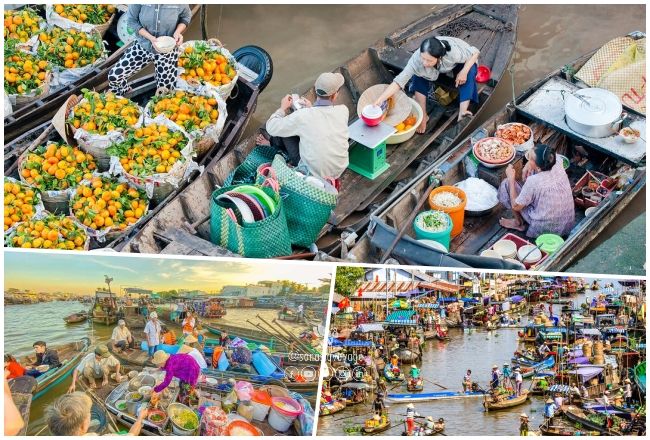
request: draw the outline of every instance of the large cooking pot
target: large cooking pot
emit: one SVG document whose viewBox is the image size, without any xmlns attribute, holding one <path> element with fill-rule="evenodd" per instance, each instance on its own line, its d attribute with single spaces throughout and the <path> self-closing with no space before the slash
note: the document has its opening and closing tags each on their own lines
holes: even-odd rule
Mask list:
<svg viewBox="0 0 650 440">
<path fill-rule="evenodd" d="M 626 116 L 622 111 L 622 105 L 620 99 L 613 93 L 607 90 L 599 88 L 587 88 L 578 90 L 572 94 L 565 95 L 565 110 L 566 122 L 569 127 L 576 132 L 587 137 L 600 138 L 607 137 L 619 131 L 621 124 Z"/>
</svg>

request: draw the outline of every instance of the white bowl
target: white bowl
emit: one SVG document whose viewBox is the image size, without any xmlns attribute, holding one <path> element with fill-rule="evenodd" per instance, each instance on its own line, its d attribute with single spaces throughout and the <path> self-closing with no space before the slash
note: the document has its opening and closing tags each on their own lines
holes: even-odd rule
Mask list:
<svg viewBox="0 0 650 440">
<path fill-rule="evenodd" d="M 518 260 L 524 263 L 528 263 L 530 264 L 538 262 L 542 257 L 542 253 L 535 245 L 529 244 L 523 246 L 518 250 L 517 255 Z"/>
<path fill-rule="evenodd" d="M 504 258 L 510 258 L 516 256 L 517 252 L 517 246 L 512 240 L 503 239 L 496 242 L 492 247 L 493 250 L 500 254 Z"/>
<path fill-rule="evenodd" d="M 488 257 L 502 259 L 502 258 L 501 254 L 496 251 L 489 249 L 482 251 L 480 255 L 482 257 Z"/>
<path fill-rule="evenodd" d="M 597 207 L 590 207 L 585 210 L 585 215 L 586 217 L 590 217 L 596 211 Z"/>
<path fill-rule="evenodd" d="M 157 38 L 156 42 L 153 45 L 155 50 L 159 53 L 169 53 L 176 47 L 176 42 L 174 38 L 169 36 L 162 36 Z"/>
<path fill-rule="evenodd" d="M 383 111 L 381 107 L 375 105 L 369 104 L 364 107 L 362 111 L 363 116 L 367 117 L 368 118 L 373 119 L 381 117 L 383 113 Z"/>
</svg>

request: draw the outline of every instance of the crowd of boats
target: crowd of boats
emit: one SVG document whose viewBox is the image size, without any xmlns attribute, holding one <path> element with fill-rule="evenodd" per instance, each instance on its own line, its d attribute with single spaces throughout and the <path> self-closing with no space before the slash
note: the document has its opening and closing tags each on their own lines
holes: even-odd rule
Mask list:
<svg viewBox="0 0 650 440">
<path fill-rule="evenodd" d="M 107 326 L 114 329 L 110 341 L 84 339 L 59 345 L 38 341 L 34 344 L 35 355 L 21 357 L 5 354 L 5 370 L 11 365 L 9 387 L 27 427 L 31 406 L 72 376 L 74 386 L 69 391 L 85 392 L 92 400 L 90 432 L 99 434 L 124 432 L 125 428 L 147 435 L 311 435 L 318 382 L 324 320 L 315 326 L 304 325 L 299 333 L 293 320 L 289 329 L 281 317 L 266 319 L 258 313 L 239 325 L 224 324 L 211 313 L 210 302 L 201 300 L 178 302 L 183 306 L 159 315 L 155 304 L 116 296 L 108 288 L 98 290 L 90 311 L 77 313 L 64 318 L 69 326 L 90 320 L 93 326 Z M 188 379 L 181 370 L 174 372 L 173 362 L 196 362 L 198 375 L 191 383 L 189 395 L 186 388 Z M 152 329 L 160 331 L 158 344 L 153 354 L 147 344 Z M 44 430 L 57 435 L 60 428 L 49 414 Z M 77 398 L 74 393 L 61 396 L 47 407 L 61 405 L 63 400 Z M 321 300 L 320 311 L 322 317 L 324 306 Z"/>
<path fill-rule="evenodd" d="M 539 427 L 529 426 L 528 415 L 520 414 L 520 435 L 645 435 L 646 302 L 644 281 L 614 282 L 601 285 L 599 281 L 588 283 L 573 277 L 503 276 L 495 288 L 485 284 L 478 293 L 459 289 L 454 292 L 431 289 L 401 291 L 392 299 L 376 295 L 369 299 L 339 296 L 335 300 L 328 343 L 328 371 L 323 380 L 319 417 L 326 417 L 361 403 L 374 404 L 364 423 L 343 423 L 346 435 L 373 434 L 402 426 L 403 435 L 436 435 L 444 432 L 444 421 L 432 414 L 417 413 L 417 403 L 453 399 L 483 399 L 484 411 L 494 411 L 516 407 L 532 399 L 544 399 L 544 421 Z M 477 383 L 469 369 L 460 382 L 459 390 L 450 389 L 437 383 L 435 375 L 421 375 L 424 341 L 435 338 L 444 343 L 449 340 L 449 326 L 462 327 L 461 338 L 478 331 L 498 332 L 500 327 L 516 327 L 518 344 L 514 348 L 511 360 L 503 365 L 484 366 L 491 373 L 490 383 Z M 574 296 L 587 291 L 594 295 L 590 302 L 578 301 Z M 440 387 L 440 391 L 424 392 L 425 384 Z M 337 418 L 342 421 L 359 413 L 352 411 L 350 416 Z M 463 365 L 463 359 L 453 359 L 457 365 Z M 445 434 L 463 435 L 463 431 Z"/>
</svg>

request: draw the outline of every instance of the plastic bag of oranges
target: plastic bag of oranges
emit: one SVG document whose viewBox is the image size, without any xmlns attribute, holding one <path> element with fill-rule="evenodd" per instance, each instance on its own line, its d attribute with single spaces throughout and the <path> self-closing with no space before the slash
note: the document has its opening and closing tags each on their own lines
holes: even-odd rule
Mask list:
<svg viewBox="0 0 650 440">
<path fill-rule="evenodd" d="M 4 177 L 4 232 L 9 233 L 18 223 L 30 220 L 37 214 L 41 213 L 44 209 L 39 191 L 24 184 L 10 177 Z"/>
<path fill-rule="evenodd" d="M 194 142 L 194 146 L 199 156 L 219 141 L 227 116 L 226 104 L 222 97 L 212 90 L 208 90 L 204 85 L 193 91 L 180 90 L 164 91 L 151 99 L 144 110 L 145 118 L 153 119 L 159 116 L 163 116 L 187 132 Z"/>
<path fill-rule="evenodd" d="M 37 14 L 35 10 L 28 7 L 18 9 L 10 9 L 4 11 L 4 34 L 5 42 L 11 40 L 17 40 L 21 43 L 30 43 L 46 26 L 45 20 Z"/>
<path fill-rule="evenodd" d="M 112 176 L 107 173 L 94 175 L 90 180 L 85 180 L 76 188 L 69 202 L 71 213 L 76 220 L 82 224 L 88 234 L 100 242 L 104 241 L 109 237 L 113 237 L 122 233 L 129 229 L 148 213 L 149 200 L 143 191 L 134 187 L 123 177 Z"/>
<path fill-rule="evenodd" d="M 218 93 L 224 100 L 228 98 L 237 81 L 239 74 L 236 61 L 229 51 L 223 47 L 219 41 L 214 39 L 206 41 L 187 41 L 180 46 L 180 54 L 178 62 L 178 74 L 177 85 L 179 89 L 192 90 L 204 85 Z"/>
<path fill-rule="evenodd" d="M 66 29 L 75 29 L 87 32 L 96 30 L 103 35 L 110 25 L 115 16 L 116 10 L 115 5 L 105 4 L 54 4 L 45 6 L 47 23 L 52 26 L 57 26 Z"/>
<path fill-rule="evenodd" d="M 82 227 L 74 218 L 63 215 L 57 215 L 44 211 L 27 221 L 17 224 L 13 230 L 7 234 L 5 241 L 5 246 L 25 248 L 40 249 L 83 250 L 88 250 L 89 246 L 89 237 Z"/>
<path fill-rule="evenodd" d="M 26 104 L 48 93 L 51 79 L 52 67 L 51 63 L 46 60 L 40 59 L 32 54 L 22 50 L 17 45 L 16 40 L 8 40 L 5 45 L 4 72 L 4 89 L 13 105 L 18 108 L 22 105 Z"/>
<path fill-rule="evenodd" d="M 146 191 L 148 197 L 158 200 L 165 197 L 195 170 L 199 167 L 192 159 L 194 155 L 193 142 L 188 134 L 163 116 L 159 116 L 154 119 L 145 119 L 142 126 L 128 130 L 124 134 L 124 140 L 113 145 L 107 149 L 107 153 L 111 155 L 111 163 L 110 172 L 114 174 L 119 173 L 123 174 L 131 184 Z"/>
</svg>

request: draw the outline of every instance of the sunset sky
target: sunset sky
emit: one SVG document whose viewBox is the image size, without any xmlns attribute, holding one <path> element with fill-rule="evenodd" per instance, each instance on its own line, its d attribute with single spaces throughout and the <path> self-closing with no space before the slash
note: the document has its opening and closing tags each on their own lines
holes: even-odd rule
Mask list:
<svg viewBox="0 0 650 440">
<path fill-rule="evenodd" d="M 117 291 L 121 287 L 138 287 L 158 291 L 183 288 L 210 291 L 218 291 L 225 285 L 241 285 L 266 280 L 288 280 L 314 287 L 321 286 L 320 278 L 331 278 L 332 268 L 325 266 L 290 262 L 241 259 L 237 261 L 217 261 L 174 259 L 151 257 L 79 253 L 75 254 L 55 252 L 22 252 L 5 250 L 4 256 L 5 288 L 28 289 L 41 292 L 54 292 L 59 291 L 80 294 L 93 294 L 97 287 L 104 286 L 104 274 L 114 278 L 112 285 Z"/>
</svg>

